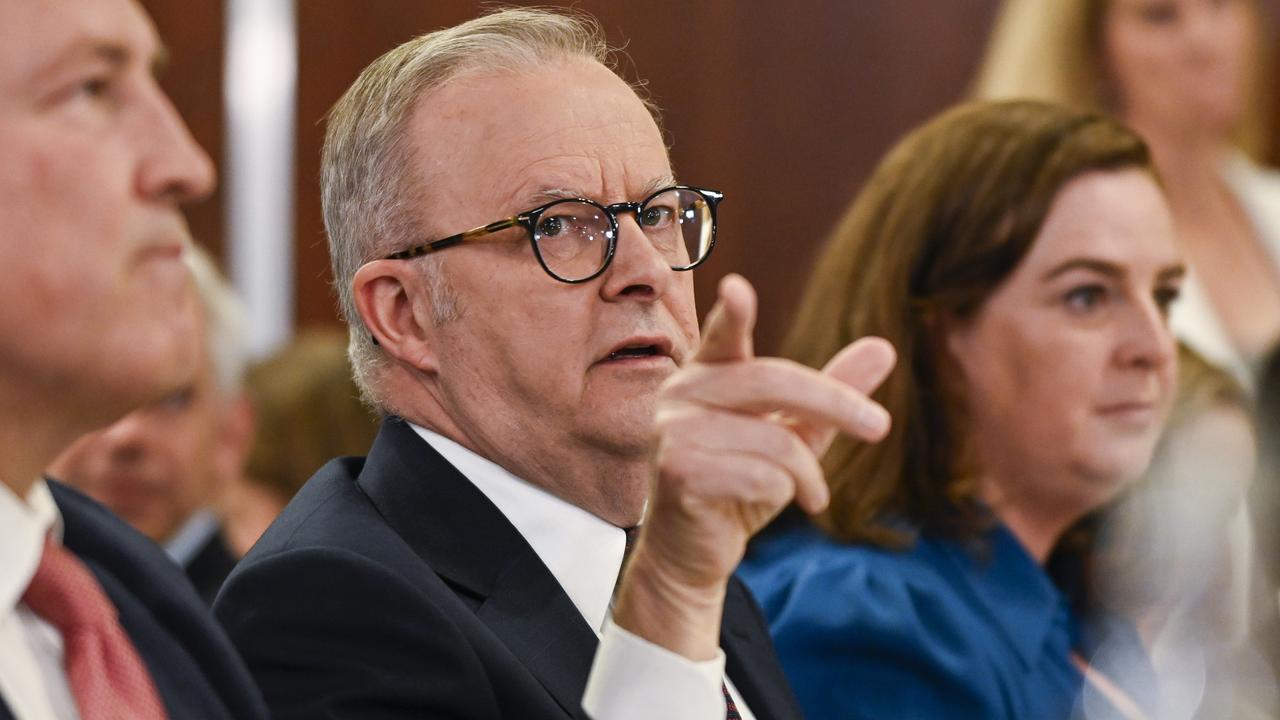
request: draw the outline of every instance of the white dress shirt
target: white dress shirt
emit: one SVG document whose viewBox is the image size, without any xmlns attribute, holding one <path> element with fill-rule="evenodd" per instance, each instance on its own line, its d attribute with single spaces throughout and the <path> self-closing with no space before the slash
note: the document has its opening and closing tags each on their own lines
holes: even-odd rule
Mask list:
<svg viewBox="0 0 1280 720">
<path fill-rule="evenodd" d="M 65 674 L 61 636 L 55 628 L 33 613 L 21 600 L 36 570 L 43 552 L 45 538 L 52 532 L 55 541 L 61 541 L 61 516 L 44 480 L 37 480 L 23 501 L 6 485 L 0 482 L 0 695 L 14 716 L 20 720 L 78 720 L 79 714 Z"/>
<path fill-rule="evenodd" d="M 625 531 L 521 479 L 495 463 L 434 432 L 410 423 L 415 432 L 479 489 L 519 531 L 601 639 L 586 688 L 583 707 L 594 720 L 650 720 L 658 716 L 670 720 L 724 720 L 726 709 L 720 683 L 725 682 L 743 719 L 755 720 L 739 694 L 724 674 L 725 659 L 722 651 L 713 661 L 695 662 L 647 641 L 609 622 L 610 604 L 621 567 L 625 545 Z"/>
<path fill-rule="evenodd" d="M 1267 358 L 1245 356 L 1235 345 L 1227 331 L 1218 309 L 1214 307 L 1205 288 L 1192 267 L 1182 285 L 1181 295 L 1171 311 L 1170 322 L 1176 336 L 1214 364 L 1231 372 L 1250 392 L 1254 391 L 1261 362 Z M 1224 157 L 1221 169 L 1224 178 L 1245 213 L 1275 270 L 1280 273 L 1280 173 L 1256 165 L 1241 151 L 1231 151 Z"/>
<path fill-rule="evenodd" d="M 208 508 L 194 513 L 163 545 L 163 549 L 179 566 L 185 569 L 206 545 L 219 531 L 219 523 L 217 518 Z"/>
</svg>

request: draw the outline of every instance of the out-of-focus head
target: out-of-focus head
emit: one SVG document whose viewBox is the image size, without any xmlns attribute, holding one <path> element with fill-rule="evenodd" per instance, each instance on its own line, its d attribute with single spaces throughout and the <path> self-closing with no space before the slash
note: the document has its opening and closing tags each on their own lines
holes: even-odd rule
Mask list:
<svg viewBox="0 0 1280 720">
<path fill-rule="evenodd" d="M 346 334 L 339 331 L 312 330 L 301 334 L 284 349 L 250 368 L 246 384 L 254 404 L 258 430 L 246 464 L 246 479 L 271 493 L 282 508 L 319 467 L 335 456 L 366 454 L 377 430 L 377 421 L 361 401 L 352 379 L 346 351 Z"/>
<path fill-rule="evenodd" d="M 1265 151 L 1269 105 L 1268 60 L 1258 3 L 1250 0 L 1007 0 L 998 18 L 974 92 L 982 99 L 1034 98 L 1112 112 L 1141 129 L 1163 129 L 1174 134 L 1207 134 L 1231 140 L 1257 157 Z"/>
<path fill-rule="evenodd" d="M 205 196 L 214 182 L 211 161 L 195 144 L 152 74 L 163 55 L 153 26 L 134 0 L 73 0 L 55 3 L 0 0 L 0 265 L 6 274 L 0 289 L 0 386 L 7 386 L 5 401 L 31 403 L 72 431 L 101 425 L 178 387 L 196 362 L 194 309 L 189 305 L 188 270 L 180 260 L 190 241 L 179 204 Z"/>
<path fill-rule="evenodd" d="M 415 39 L 381 57 L 365 71 L 332 111 L 323 161 L 324 204 L 340 300 L 351 329 L 351 356 L 357 380 L 378 407 L 440 430 L 528 480 L 619 524 L 638 521 L 647 481 L 585 464 L 615 460 L 638 466 L 646 458 L 657 388 L 697 343 L 692 276 L 671 270 L 672 264 L 642 230 L 634 213 L 619 214 L 616 253 L 604 273 L 578 284 L 557 281 L 539 264 L 528 231 L 517 226 L 411 260 L 384 257 L 522 213 L 554 200 L 581 197 L 605 204 L 642 200 L 675 182 L 662 135 L 651 111 L 631 87 L 603 63 L 606 46 L 590 20 L 542 11 L 506 10 Z"/>
<path fill-rule="evenodd" d="M 199 359 L 177 388 L 159 401 L 132 412 L 106 428 L 81 437 L 49 467 L 50 475 L 77 487 L 99 500 L 143 533 L 160 543 L 170 538 L 193 514 L 216 503 L 222 486 L 239 475 L 252 434 L 252 416 L 241 388 L 245 371 L 244 312 L 239 301 L 203 251 L 193 248 L 187 255 L 199 301 L 198 324 L 200 335 L 193 345 Z"/>
<path fill-rule="evenodd" d="M 1165 417 L 1176 366 L 1165 314 L 1178 289 L 1182 271 L 1170 216 L 1152 171 L 1146 147 L 1132 132 L 1101 116 L 1036 102 L 972 103 L 950 111 L 911 133 L 881 162 L 837 229 L 820 260 L 788 344 L 788 355 L 818 366 L 851 340 L 869 334 L 887 338 L 899 350 L 900 364 L 876 396 L 896 420 L 888 438 L 875 446 L 839 440 L 825 460 L 834 496 L 829 521 L 836 532 L 850 538 L 889 542 L 900 537 L 878 524 L 894 516 L 935 532 L 966 535 L 982 527 L 980 503 L 1035 501 L 1078 515 L 1103 502 L 1145 469 Z"/>
<path fill-rule="evenodd" d="M 1239 128 L 1249 104 L 1251 76 L 1249 63 L 1255 59 L 1254 45 L 1258 42 L 1257 9 L 1249 0 L 1110 0 L 1104 13 L 1099 38 L 1105 76 L 1117 115 L 1141 127 L 1157 122 L 1184 123 L 1192 129 L 1201 128 L 1219 137 L 1229 137 Z"/>
</svg>

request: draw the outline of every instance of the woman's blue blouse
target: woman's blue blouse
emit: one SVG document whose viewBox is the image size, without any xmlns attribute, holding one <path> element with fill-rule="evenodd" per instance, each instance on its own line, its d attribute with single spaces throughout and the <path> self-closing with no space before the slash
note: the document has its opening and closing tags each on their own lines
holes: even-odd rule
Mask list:
<svg viewBox="0 0 1280 720">
<path fill-rule="evenodd" d="M 737 572 L 756 595 L 768 619 L 780 659 L 809 718 L 1062 719 L 1078 716 L 1111 716 L 1110 712 L 1080 712 L 1083 675 L 1070 658 L 1074 649 L 1093 657 L 1065 598 L 1011 533 L 999 526 L 973 545 L 923 536 L 908 550 L 898 551 L 838 543 L 811 529 L 795 530 L 760 542 Z M 1132 628 L 1118 642 L 1108 641 L 1109 648 L 1149 669 Z"/>
</svg>

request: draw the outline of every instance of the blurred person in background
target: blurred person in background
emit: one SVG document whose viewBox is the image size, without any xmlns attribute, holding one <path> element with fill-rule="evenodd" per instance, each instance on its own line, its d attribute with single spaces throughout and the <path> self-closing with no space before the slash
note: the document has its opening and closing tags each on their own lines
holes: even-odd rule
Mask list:
<svg viewBox="0 0 1280 720">
<path fill-rule="evenodd" d="M 841 222 L 818 262 L 788 342 L 788 356 L 818 367 L 853 338 L 872 334 L 891 341 L 903 360 L 874 397 L 895 417 L 892 431 L 879 445 L 839 438 L 823 462 L 832 498 L 819 530 L 801 527 L 760 540 L 739 571 L 762 604 L 781 659 L 808 717 L 1064 719 L 1079 711 L 1086 686 L 1101 693 L 1108 710 L 1126 718 L 1150 715 L 1156 703 L 1149 681 L 1121 687 L 1113 667 L 1094 664 L 1102 642 L 1127 648 L 1121 668 L 1147 664 L 1134 628 L 1079 616 L 1042 567 L 1062 532 L 1145 473 L 1171 401 L 1177 362 L 1167 316 L 1184 272 L 1169 211 L 1158 185 L 1146 146 L 1133 132 L 1098 114 L 1034 102 L 972 103 L 946 113 L 908 135 L 882 161 Z"/>
<path fill-rule="evenodd" d="M 1148 143 L 1162 178 L 1190 274 L 1171 321 L 1176 335 L 1212 362 L 1229 369 L 1251 389 L 1261 361 L 1280 338 L 1280 176 L 1257 165 L 1265 153 L 1270 87 L 1262 10 L 1254 0 L 1007 0 L 998 18 L 974 91 L 983 99 L 1033 98 L 1112 113 L 1139 133 Z"/>
<path fill-rule="evenodd" d="M 0 287 L 0 718 L 250 719 L 266 717 L 266 710 L 244 666 L 179 569 L 155 545 L 84 494 L 40 475 L 74 439 L 182 388 L 197 363 L 198 328 L 189 271 L 182 259 L 191 241 L 180 206 L 206 196 L 215 184 L 212 162 L 193 140 L 154 77 L 164 53 L 150 19 L 133 0 L 71 0 L 55 3 L 0 0 L 0 265 L 5 271 Z"/>
<path fill-rule="evenodd" d="M 239 476 L 253 435 L 253 414 L 243 387 L 246 360 L 244 307 L 205 251 L 193 246 L 187 253 L 199 306 L 198 362 L 184 381 L 159 401 L 132 412 L 111 425 L 81 437 L 51 465 L 47 474 L 79 489 L 99 501 L 167 550 L 209 605 L 239 556 L 229 547 L 218 512 L 227 486 Z"/>
<path fill-rule="evenodd" d="M 1151 654 L 1161 695 L 1160 718 L 1274 718 L 1276 695 L 1273 673 L 1259 652 L 1259 643 L 1274 640 L 1274 627 L 1264 627 L 1269 614 L 1256 612 L 1256 605 L 1271 606 L 1276 600 L 1264 588 L 1253 551 L 1254 536 L 1244 499 L 1254 475 L 1257 446 L 1249 397 L 1237 381 L 1184 346 L 1179 349 L 1179 384 L 1171 417 L 1146 476 L 1113 504 L 1100 511 L 1083 539 L 1090 559 L 1080 568 L 1090 573 L 1077 599 L 1086 605 L 1095 603 L 1134 622 Z"/>
<path fill-rule="evenodd" d="M 343 331 L 318 329 L 301 332 L 287 347 L 250 367 L 245 382 L 256 420 L 256 430 L 244 472 L 229 485 L 225 501 L 223 535 L 236 557 L 243 556 L 313 472 L 334 457 L 359 455 L 367 451 L 377 433 L 378 423 L 373 413 L 361 402 L 359 390 L 353 381 L 347 355 L 347 335 Z"/>
</svg>

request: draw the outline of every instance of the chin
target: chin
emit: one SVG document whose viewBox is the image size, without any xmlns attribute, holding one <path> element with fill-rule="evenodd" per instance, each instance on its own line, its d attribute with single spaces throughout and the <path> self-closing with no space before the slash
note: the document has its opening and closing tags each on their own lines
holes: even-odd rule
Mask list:
<svg viewBox="0 0 1280 720">
<path fill-rule="evenodd" d="M 1127 487 L 1141 478 L 1149 469 L 1152 453 L 1152 447 L 1145 447 L 1119 449 L 1105 456 L 1098 456 L 1091 458 L 1080 464 L 1082 475 L 1088 478 L 1092 494 L 1096 501 L 1094 507 L 1107 503 L 1113 499 Z"/>
</svg>

